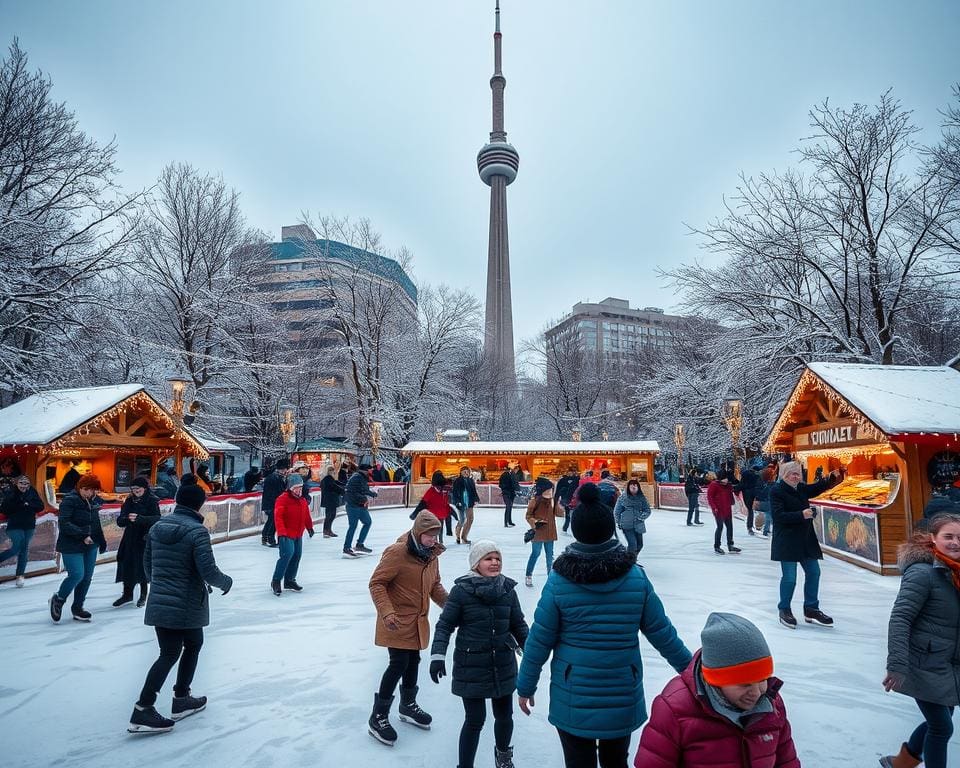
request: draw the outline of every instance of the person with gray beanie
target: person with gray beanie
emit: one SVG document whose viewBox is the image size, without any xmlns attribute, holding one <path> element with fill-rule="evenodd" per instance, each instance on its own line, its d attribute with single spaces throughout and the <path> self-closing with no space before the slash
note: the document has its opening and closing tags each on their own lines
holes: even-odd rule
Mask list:
<svg viewBox="0 0 960 768">
<path fill-rule="evenodd" d="M 812 522 L 817 513 L 809 505 L 809 500 L 824 492 L 840 481 L 840 473 L 835 470 L 819 481 L 811 484 L 802 482 L 803 469 L 799 462 L 789 460 L 779 466 L 779 481 L 770 489 L 770 507 L 773 524 L 771 560 L 781 562 L 780 596 L 778 607 L 780 623 L 791 629 L 797 629 L 797 621 L 791 610 L 791 603 L 796 585 L 798 563 L 804 572 L 804 594 L 803 609 L 805 622 L 831 628 L 834 620 L 819 609 L 820 560 L 822 551 Z"/>
<path fill-rule="evenodd" d="M 640 632 L 678 673 L 685 669 L 693 656 L 679 638 L 647 576 L 630 553 L 614 538 L 615 524 L 612 510 L 601 502 L 597 486 L 588 482 L 579 488 L 579 503 L 571 513 L 571 529 L 576 540 L 558 557 L 541 594 L 524 650 L 517 682 L 520 709 L 529 716 L 543 666 L 551 656 L 549 722 L 557 728 L 567 768 L 596 767 L 598 758 L 602 768 L 626 768 L 631 734 L 646 721 L 639 637 Z"/>
<path fill-rule="evenodd" d="M 711 613 L 701 633 L 701 649 L 682 673 L 672 679 L 653 702 L 650 719 L 642 732 L 635 762 L 637 768 L 707 768 L 723 765 L 747 765 L 757 768 L 800 768 L 784 703 L 779 693 L 782 682 L 773 676 L 774 664 L 768 644 L 759 629 L 747 619 L 732 613 Z"/>
<path fill-rule="evenodd" d="M 502 558 L 500 547 L 492 540 L 480 540 L 472 546 L 469 555 L 470 573 L 457 578 L 435 628 L 431 654 L 430 677 L 437 684 L 446 673 L 445 656 L 452 633 L 457 630 L 451 692 L 462 698 L 465 715 L 459 738 L 459 768 L 473 768 L 480 736 L 486 717 L 486 700 L 490 698 L 494 721 L 495 751 L 495 768 L 513 768 L 511 742 L 513 730 L 512 694 L 516 689 L 517 665 L 515 650 L 524 646 L 529 631 L 515 589 L 518 583 L 502 574 Z"/>
<path fill-rule="evenodd" d="M 208 702 L 205 696 L 191 696 L 191 687 L 203 641 L 203 629 L 210 621 L 209 594 L 215 586 L 226 596 L 234 581 L 218 568 L 212 550 L 210 536 L 200 512 L 207 496 L 193 475 L 185 475 L 178 490 L 175 509 L 155 523 L 149 531 L 144 557 L 144 569 L 151 586 L 144 617 L 144 624 L 154 627 L 161 653 L 149 671 L 127 728 L 130 733 L 163 732 L 171 730 L 177 721 L 203 710 Z M 154 705 L 170 671 L 179 660 L 170 719 L 160 715 Z"/>
</svg>

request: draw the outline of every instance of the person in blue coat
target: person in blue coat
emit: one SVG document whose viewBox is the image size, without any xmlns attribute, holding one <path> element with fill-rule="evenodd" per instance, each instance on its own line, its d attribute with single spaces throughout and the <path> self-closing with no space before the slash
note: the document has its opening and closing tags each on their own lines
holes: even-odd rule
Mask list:
<svg viewBox="0 0 960 768">
<path fill-rule="evenodd" d="M 571 528 L 575 540 L 556 561 L 543 590 L 525 646 L 517 683 L 520 710 L 529 715 L 543 664 L 552 656 L 548 721 L 558 729 L 566 768 L 596 767 L 598 757 L 601 768 L 626 768 L 631 734 L 647 720 L 638 632 L 642 633 L 679 674 L 692 661 L 692 654 L 679 637 L 649 579 L 630 553 L 614 539 L 615 523 L 611 509 L 600 502 L 597 487 L 589 482 L 579 489 L 579 505 L 572 511 Z"/>
</svg>

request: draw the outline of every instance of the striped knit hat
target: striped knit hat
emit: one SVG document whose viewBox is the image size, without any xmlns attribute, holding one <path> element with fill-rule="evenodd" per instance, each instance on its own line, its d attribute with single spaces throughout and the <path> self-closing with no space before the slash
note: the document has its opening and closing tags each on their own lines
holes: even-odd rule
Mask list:
<svg viewBox="0 0 960 768">
<path fill-rule="evenodd" d="M 758 628 L 745 618 L 729 613 L 711 613 L 701 633 L 701 669 L 704 681 L 708 684 L 716 687 L 756 683 L 768 679 L 773 673 L 773 661 L 767 642 Z"/>
</svg>

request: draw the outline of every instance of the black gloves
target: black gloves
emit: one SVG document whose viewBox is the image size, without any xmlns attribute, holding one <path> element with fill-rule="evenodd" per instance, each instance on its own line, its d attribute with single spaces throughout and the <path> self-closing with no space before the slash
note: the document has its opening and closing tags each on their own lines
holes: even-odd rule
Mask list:
<svg viewBox="0 0 960 768">
<path fill-rule="evenodd" d="M 315 534 L 315 531 L 311 529 L 309 531 L 308 529 L 308 534 L 309 538 L 313 538 Z"/>
<path fill-rule="evenodd" d="M 233 584 L 233 581 L 231 577 L 227 576 L 227 583 L 226 587 L 222 591 L 222 595 L 226 595 L 231 589 Z"/>
<path fill-rule="evenodd" d="M 433 682 L 439 684 L 441 678 L 446 676 L 446 672 L 445 661 L 441 660 L 435 660 L 430 663 L 429 672 L 431 678 Z"/>
</svg>

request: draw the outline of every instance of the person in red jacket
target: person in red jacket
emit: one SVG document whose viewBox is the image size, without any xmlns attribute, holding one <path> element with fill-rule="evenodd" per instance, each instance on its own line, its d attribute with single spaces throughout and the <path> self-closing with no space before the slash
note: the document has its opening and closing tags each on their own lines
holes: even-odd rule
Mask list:
<svg viewBox="0 0 960 768">
<path fill-rule="evenodd" d="M 711 613 L 701 634 L 702 647 L 684 672 L 670 681 L 653 703 L 650 718 L 643 730 L 634 764 L 636 768 L 712 768 L 716 766 L 751 768 L 800 768 L 784 703 L 778 692 L 783 683 L 773 675 L 773 660 L 763 635 L 754 624 L 735 614 Z"/>
<path fill-rule="evenodd" d="M 732 519 L 733 515 L 734 495 L 730 482 L 730 477 L 727 471 L 720 470 L 713 481 L 708 485 L 707 492 L 708 503 L 715 518 L 716 526 L 714 541 L 714 550 L 716 554 L 721 555 L 725 554 L 720 545 L 722 529 L 726 528 L 727 549 L 732 554 L 737 554 L 741 552 L 740 548 L 734 546 Z"/>
<path fill-rule="evenodd" d="M 287 490 L 278 497 L 274 509 L 274 518 L 278 539 L 278 559 L 271 583 L 272 592 L 277 596 L 282 595 L 281 584 L 282 578 L 284 589 L 300 592 L 302 588 L 296 581 L 297 574 L 302 552 L 302 535 L 306 530 L 311 538 L 315 535 L 308 501 L 303 496 L 303 477 L 297 473 L 291 473 L 286 479 Z"/>
<path fill-rule="evenodd" d="M 428 509 L 447 529 L 447 534 L 452 535 L 451 515 L 455 514 L 451 508 L 446 484 L 447 480 L 442 471 L 436 469 L 431 478 L 431 484 L 409 518 L 415 519 L 421 510 Z M 442 527 L 438 540 L 441 544 L 443 540 L 443 532 Z"/>
</svg>

